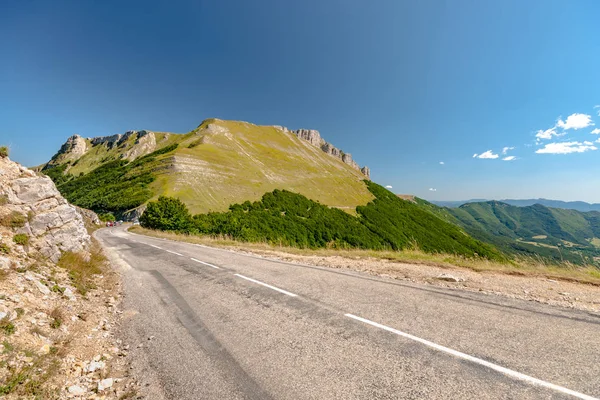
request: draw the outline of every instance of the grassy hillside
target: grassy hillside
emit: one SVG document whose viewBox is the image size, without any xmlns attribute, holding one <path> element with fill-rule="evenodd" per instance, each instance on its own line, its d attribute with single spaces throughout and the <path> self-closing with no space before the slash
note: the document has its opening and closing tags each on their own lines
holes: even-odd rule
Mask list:
<svg viewBox="0 0 600 400">
<path fill-rule="evenodd" d="M 443 253 L 471 257 L 482 257 L 494 260 L 503 260 L 504 256 L 494 248 L 470 237 L 456 226 L 440 219 L 412 202 L 403 200 L 379 185 L 364 180 L 365 185 L 375 198 L 366 205 L 357 207 L 357 216 L 353 216 L 338 209 L 328 207 L 295 193 L 277 190 L 265 194 L 260 201 L 232 205 L 228 212 L 200 214 L 191 217 L 182 202 L 173 198 L 161 197 L 158 202 L 151 202 L 140 220 L 144 227 L 205 235 L 220 236 L 224 235 L 237 240 L 252 242 L 266 242 L 280 245 L 307 248 L 353 248 L 383 250 L 419 249 L 428 253 Z"/>
<path fill-rule="evenodd" d="M 518 207 L 495 201 L 488 202 L 469 203 L 457 208 L 450 208 L 440 209 L 452 216 L 472 236 L 495 245 L 507 252 L 515 254 L 538 255 L 560 261 L 565 260 L 577 263 L 594 263 L 594 257 L 600 257 L 600 248 L 597 247 L 600 235 L 600 213 L 595 211 L 589 212 L 582 212 L 571 210 L 549 208 L 538 204 L 526 207 Z"/>
<path fill-rule="evenodd" d="M 165 195 L 180 198 L 193 213 L 228 210 L 229 204 L 259 200 L 264 193 L 278 189 L 283 189 L 303 194 L 312 199 L 348 212 L 354 212 L 356 206 L 368 203 L 373 197 L 362 182 L 364 176 L 355 169 L 291 134 L 270 126 L 259 126 L 244 122 L 213 120 L 205 120 L 199 127 L 186 134 L 154 133 L 156 144 L 154 150 L 178 146 L 163 154 L 156 155 L 151 163 L 144 163 L 144 169 L 139 165 L 126 167 L 126 156 L 136 149 L 138 138 L 132 135 L 117 146 L 104 143 L 93 145 L 91 139 L 85 139 L 87 148 L 84 154 L 75 159 L 67 154 L 58 154 L 43 171 L 54 179 L 62 193 L 76 204 L 89 207 L 99 212 L 121 212 L 124 204 L 102 203 L 79 200 L 93 195 L 74 194 L 74 191 L 87 187 L 91 192 L 125 184 L 139 174 L 150 174 L 153 179 L 144 179 L 144 202 Z M 123 168 L 127 170 L 112 171 L 110 182 L 103 178 L 108 169 Z M 106 169 L 96 171 L 101 165 Z"/>
</svg>

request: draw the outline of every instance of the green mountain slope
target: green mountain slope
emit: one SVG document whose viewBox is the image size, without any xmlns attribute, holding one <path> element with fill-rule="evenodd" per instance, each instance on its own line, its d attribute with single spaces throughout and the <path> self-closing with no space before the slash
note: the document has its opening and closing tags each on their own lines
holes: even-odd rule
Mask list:
<svg viewBox="0 0 600 400">
<path fill-rule="evenodd" d="M 595 211 L 583 212 L 572 210 L 550 208 L 538 204 L 525 207 L 518 207 L 495 201 L 470 203 L 455 208 L 444 208 L 439 212 L 447 213 L 472 236 L 481 240 L 492 243 L 507 252 L 515 254 L 539 255 L 556 260 L 566 260 L 578 263 L 586 262 L 593 263 L 595 257 L 600 256 L 600 250 L 597 246 L 600 235 L 600 213 Z"/>
<path fill-rule="evenodd" d="M 205 121 L 196 129 L 186 134 L 161 133 L 142 131 L 102 138 L 86 139 L 73 136 L 42 170 L 49 175 L 59 184 L 59 189 L 71 202 L 102 212 L 120 213 L 163 195 L 180 198 L 193 213 L 227 210 L 230 204 L 249 200 L 256 201 L 266 192 L 276 189 L 283 189 L 303 194 L 324 204 L 353 212 L 356 206 L 365 204 L 374 198 L 362 182 L 365 177 L 357 167 L 325 152 L 318 146 L 282 128 L 270 126 L 259 126 L 244 122 L 211 119 Z M 137 179 L 137 203 L 113 201 L 126 183 Z M 139 159 L 161 149 L 170 149 L 162 154 L 154 154 L 151 161 Z"/>
<path fill-rule="evenodd" d="M 376 198 L 364 206 L 357 207 L 357 216 L 353 216 L 338 209 L 328 207 L 295 193 L 277 190 L 265 194 L 260 201 L 232 205 L 229 212 L 199 214 L 191 217 L 185 207 L 179 200 L 162 196 L 158 202 L 151 202 L 140 220 L 144 227 L 196 234 L 223 235 L 239 240 L 253 242 L 267 242 L 275 244 L 299 247 L 320 248 L 324 247 L 398 250 L 418 248 L 429 253 L 446 253 L 470 257 L 479 256 L 494 260 L 504 260 L 505 256 L 493 247 L 472 238 L 456 226 L 444 221 L 412 202 L 402 200 L 386 189 L 369 181 L 365 181 L 366 187 Z"/>
</svg>

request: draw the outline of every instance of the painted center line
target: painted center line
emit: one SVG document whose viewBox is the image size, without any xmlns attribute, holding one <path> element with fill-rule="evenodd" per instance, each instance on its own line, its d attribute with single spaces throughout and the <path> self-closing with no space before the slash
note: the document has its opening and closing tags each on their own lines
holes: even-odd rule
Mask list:
<svg viewBox="0 0 600 400">
<path fill-rule="evenodd" d="M 425 345 L 434 349 L 483 366 L 530 384 L 543 387 L 581 399 L 590 400 L 599 400 L 599 399 L 588 395 L 577 392 L 561 386 L 557 385 L 526 375 L 470 355 L 439 345 L 435 343 L 392 328 L 351 314 L 345 314 L 345 316 L 372 326 L 379 328 Z"/>
<path fill-rule="evenodd" d="M 162 249 L 161 247 L 150 244 L 149 245 L 149 246 L 159 249 L 163 250 Z"/>
<path fill-rule="evenodd" d="M 236 276 L 241 278 L 255 283 L 269 288 L 284 294 L 292 297 L 296 297 L 297 295 L 279 288 L 273 286 L 256 280 L 242 275 L 240 274 L 233 274 Z"/>
<path fill-rule="evenodd" d="M 213 265 L 212 264 L 201 261 L 194 258 L 192 258 L 190 259 L 198 263 L 211 267 L 216 269 L 220 269 L 220 267 Z"/>
<path fill-rule="evenodd" d="M 182 254 L 169 250 L 165 250 L 168 252 L 172 254 L 178 255 L 179 256 L 183 256 Z"/>
</svg>

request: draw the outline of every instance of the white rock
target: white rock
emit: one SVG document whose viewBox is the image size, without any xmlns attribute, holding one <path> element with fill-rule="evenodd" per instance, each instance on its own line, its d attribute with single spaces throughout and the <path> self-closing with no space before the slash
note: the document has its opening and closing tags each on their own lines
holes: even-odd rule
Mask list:
<svg viewBox="0 0 600 400">
<path fill-rule="evenodd" d="M 76 300 L 76 297 L 73 292 L 70 288 L 66 288 L 63 294 L 65 294 L 63 295 L 69 299 L 69 300 L 74 301 Z"/>
<path fill-rule="evenodd" d="M 450 282 L 461 282 L 465 280 L 462 278 L 456 277 L 452 275 L 444 273 L 443 273 L 437 277 L 437 279 Z"/>
<path fill-rule="evenodd" d="M 83 388 L 77 385 L 73 385 L 68 388 L 68 392 L 71 394 L 76 395 L 82 395 L 86 393 L 86 390 Z"/>
<path fill-rule="evenodd" d="M 105 363 L 102 361 L 92 361 L 85 369 L 86 372 L 91 373 L 104 368 L 105 367 Z"/>
<path fill-rule="evenodd" d="M 0 319 L 1 319 L 5 318 L 8 314 L 5 312 L 0 312 Z"/>
<path fill-rule="evenodd" d="M 42 282 L 35 280 L 37 281 L 34 281 L 35 284 L 41 293 L 45 295 L 49 295 L 51 292 L 49 288 L 45 285 L 41 283 Z"/>
<path fill-rule="evenodd" d="M 108 379 L 104 379 L 98 382 L 98 391 L 102 391 L 113 386 L 113 379 L 111 378 L 106 378 Z"/>
</svg>

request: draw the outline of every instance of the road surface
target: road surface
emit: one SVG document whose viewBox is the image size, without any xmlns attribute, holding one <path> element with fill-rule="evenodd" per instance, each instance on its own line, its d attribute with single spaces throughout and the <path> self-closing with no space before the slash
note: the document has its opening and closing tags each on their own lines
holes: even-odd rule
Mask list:
<svg viewBox="0 0 600 400">
<path fill-rule="evenodd" d="M 139 375 L 149 399 L 522 399 L 592 399 L 600 397 L 600 315 L 481 294 L 400 282 L 347 271 L 293 264 L 224 250 L 137 235 L 120 228 L 108 228 L 95 232 L 123 276 L 125 297 L 122 332 L 131 349 L 134 372 Z"/>
</svg>

